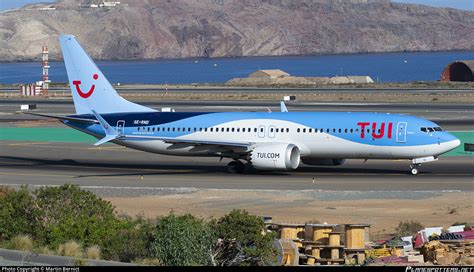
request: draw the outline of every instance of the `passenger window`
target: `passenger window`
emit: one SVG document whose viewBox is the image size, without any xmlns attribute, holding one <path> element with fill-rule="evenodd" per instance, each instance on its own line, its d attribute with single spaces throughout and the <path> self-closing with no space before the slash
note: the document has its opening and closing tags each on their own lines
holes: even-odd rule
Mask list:
<svg viewBox="0 0 474 272">
<path fill-rule="evenodd" d="M 278 133 L 279 131 L 278 127 L 277 129 L 276 127 L 275 132 Z"/>
<path fill-rule="evenodd" d="M 311 128 L 307 131 L 310 133 L 312 133 L 312 129 Z"/>
<path fill-rule="evenodd" d="M 204 131 L 207 132 L 207 128 L 204 128 Z"/>
<path fill-rule="evenodd" d="M 246 132 L 246 128 L 242 128 L 242 132 Z"/>
<path fill-rule="evenodd" d="M 298 134 L 300 132 L 300 128 L 298 128 L 297 131 Z"/>
<path fill-rule="evenodd" d="M 348 131 L 348 129 L 345 129 L 344 132 L 347 133 Z"/>
<path fill-rule="evenodd" d="M 226 132 L 229 132 L 230 130 L 230 128 L 226 128 Z"/>
<path fill-rule="evenodd" d="M 260 132 L 264 132 L 264 129 L 262 128 L 261 127 Z"/>
<path fill-rule="evenodd" d="M 239 132 L 240 132 L 240 128 L 237 128 L 236 131 Z"/>
<path fill-rule="evenodd" d="M 213 128 L 210 128 L 210 132 L 213 132 Z"/>
<path fill-rule="evenodd" d="M 306 133 L 306 129 L 304 127 L 303 132 L 304 133 Z"/>
<path fill-rule="evenodd" d="M 350 133 L 353 133 L 353 129 L 350 129 Z"/>
</svg>

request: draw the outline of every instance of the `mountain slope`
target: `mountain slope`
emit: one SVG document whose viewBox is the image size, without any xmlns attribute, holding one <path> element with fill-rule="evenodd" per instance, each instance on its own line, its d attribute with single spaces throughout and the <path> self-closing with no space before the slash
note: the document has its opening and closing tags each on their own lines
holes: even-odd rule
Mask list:
<svg viewBox="0 0 474 272">
<path fill-rule="evenodd" d="M 0 61 L 34 60 L 39 58 L 42 43 L 49 45 L 51 58 L 61 59 L 57 38 L 60 33 L 74 34 L 95 59 L 138 59 L 200 57 L 291 55 L 374 52 L 456 50 L 474 50 L 474 12 L 451 9 L 393 3 L 383 0 L 203 0 L 196 1 L 182 0 L 123 0 L 120 6 L 108 8 L 81 8 L 80 5 L 95 3 L 94 1 L 65 0 L 55 4 L 56 10 L 38 10 L 48 5 L 31 5 L 19 10 L 0 13 Z"/>
</svg>

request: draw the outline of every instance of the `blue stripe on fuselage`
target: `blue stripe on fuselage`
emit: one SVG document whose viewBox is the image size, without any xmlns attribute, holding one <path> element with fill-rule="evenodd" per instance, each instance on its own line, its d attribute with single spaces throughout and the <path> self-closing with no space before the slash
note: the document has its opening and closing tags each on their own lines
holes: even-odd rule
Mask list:
<svg viewBox="0 0 474 272">
<path fill-rule="evenodd" d="M 443 132 L 434 132 L 438 137 L 431 136 L 420 131 L 419 127 L 436 127 L 437 125 L 430 121 L 412 116 L 394 114 L 358 112 L 354 113 L 340 112 L 293 112 L 287 113 L 275 112 L 271 113 L 261 112 L 246 112 L 198 113 L 184 112 L 176 113 L 153 112 L 149 113 L 133 113 L 103 114 L 104 119 L 114 127 L 118 121 L 125 121 L 126 128 L 125 133 L 130 134 L 137 131 L 137 127 L 160 126 L 182 128 L 195 127 L 200 128 L 213 127 L 225 123 L 234 121 L 256 119 L 263 119 L 267 120 L 264 125 L 272 125 L 272 120 L 280 120 L 290 122 L 314 129 L 324 129 L 324 134 L 329 127 L 329 134 L 349 141 L 380 146 L 409 146 L 434 144 L 443 139 Z M 374 139 L 369 132 L 362 139 L 360 133 L 344 133 L 345 129 L 360 129 L 359 122 L 367 122 L 371 124 L 365 128 L 372 130 L 372 123 L 377 123 L 377 129 L 381 127 L 381 123 L 385 122 L 385 135 L 380 139 Z M 407 143 L 400 143 L 396 141 L 397 124 L 400 122 L 407 122 Z M 162 131 L 156 132 L 150 135 L 166 137 L 177 137 L 190 134 L 194 132 L 180 131 Z M 103 134 L 102 128 L 97 125 L 82 125 L 78 126 L 97 134 Z M 392 123 L 392 138 L 388 139 L 388 123 Z M 94 119 L 93 115 L 78 115 L 73 117 Z M 340 127 L 342 133 L 337 132 Z M 335 127 L 336 132 L 332 132 Z"/>
</svg>

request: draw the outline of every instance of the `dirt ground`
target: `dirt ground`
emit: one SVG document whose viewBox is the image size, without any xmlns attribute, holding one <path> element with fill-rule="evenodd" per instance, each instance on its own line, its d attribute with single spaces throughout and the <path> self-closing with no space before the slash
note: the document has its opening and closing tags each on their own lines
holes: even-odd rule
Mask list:
<svg viewBox="0 0 474 272">
<path fill-rule="evenodd" d="M 474 222 L 474 192 L 466 192 L 446 193 L 422 199 L 372 199 L 325 201 L 310 199 L 298 194 L 283 195 L 275 191 L 266 191 L 262 192 L 234 190 L 200 190 L 189 194 L 176 194 L 160 196 L 128 197 L 112 197 L 106 198 L 116 206 L 118 212 L 130 215 L 141 215 L 152 218 L 165 215 L 172 211 L 177 214 L 189 213 L 205 218 L 218 217 L 229 212 L 234 208 L 245 209 L 254 214 L 262 216 L 272 216 L 275 223 L 303 223 L 311 221 L 315 221 L 339 224 L 352 223 L 371 223 L 371 237 L 377 238 L 394 231 L 400 221 L 415 220 L 426 226 L 442 226 L 446 227 L 456 222 Z"/>
</svg>

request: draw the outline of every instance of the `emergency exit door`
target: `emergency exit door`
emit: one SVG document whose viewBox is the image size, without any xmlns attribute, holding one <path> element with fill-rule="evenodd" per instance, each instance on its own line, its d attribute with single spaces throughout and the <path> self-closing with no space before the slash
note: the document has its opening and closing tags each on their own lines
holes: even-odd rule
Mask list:
<svg viewBox="0 0 474 272">
<path fill-rule="evenodd" d="M 400 122 L 397 124 L 397 128 L 396 141 L 400 143 L 405 143 L 406 141 L 406 136 L 407 122 Z"/>
</svg>

